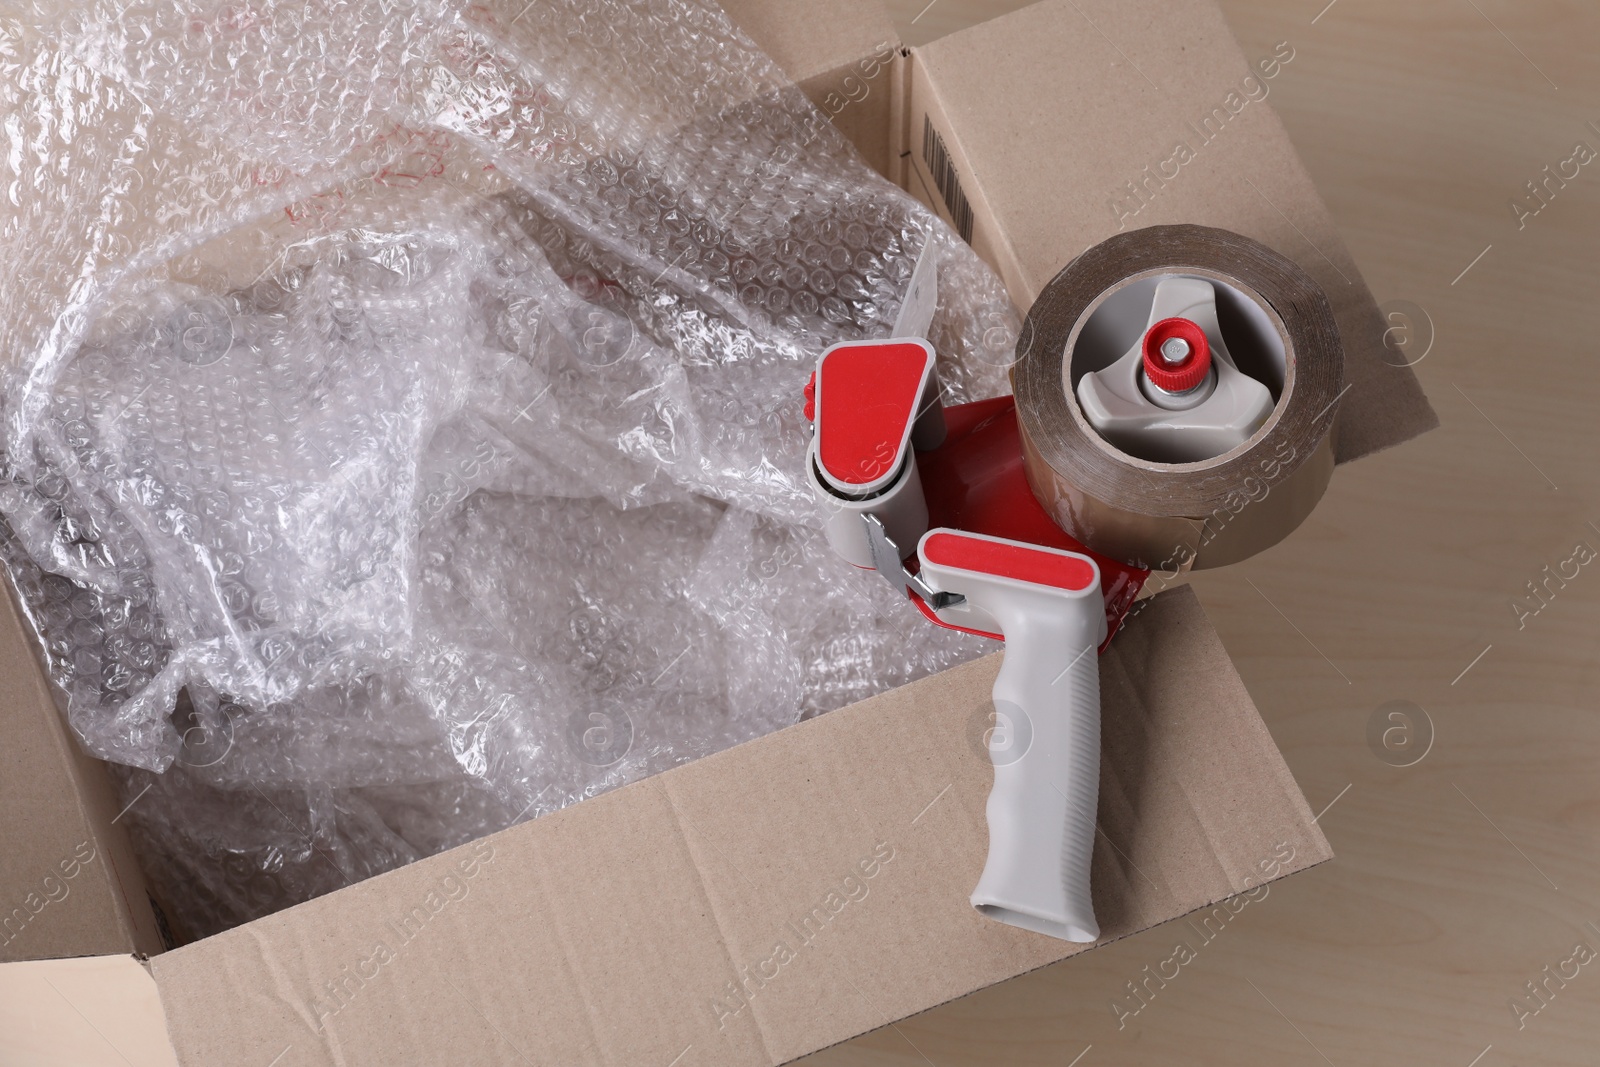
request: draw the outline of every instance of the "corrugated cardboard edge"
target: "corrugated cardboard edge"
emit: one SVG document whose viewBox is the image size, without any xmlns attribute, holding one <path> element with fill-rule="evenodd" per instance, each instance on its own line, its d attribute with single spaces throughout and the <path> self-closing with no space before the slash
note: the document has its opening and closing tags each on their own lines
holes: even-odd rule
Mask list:
<svg viewBox="0 0 1600 1067">
<path fill-rule="evenodd" d="M 1320 283 L 1333 305 L 1346 349 L 1346 384 L 1335 454 L 1342 463 L 1408 440 L 1439 424 L 1412 370 L 1386 361 L 1384 320 L 1269 100 L 1271 83 L 1247 60 L 1212 0 L 1127 0 L 1089 16 L 1072 0 L 1047 0 L 913 50 L 906 132 L 914 177 L 909 189 L 951 221 L 948 197 L 930 193 L 937 177 L 924 160 L 922 122 L 926 115 L 954 170 L 945 180 L 957 182 L 973 211 L 972 243 L 1001 275 L 1014 299 L 1025 306 L 1075 254 L 1127 227 L 1186 222 L 1223 227 L 1260 240 L 1295 260 Z M 1194 161 L 1162 170 L 1178 141 L 1191 145 Z M 1268 95 L 1253 102 L 1238 92 L 1248 74 Z M 1216 133 L 1194 126 L 1214 109 L 1227 116 Z M 1136 213 L 1115 211 L 1119 189 Z M 1279 62 L 1276 76 L 1291 76 L 1292 67 Z M 1155 70 L 1162 87 L 1146 81 Z"/>
<path fill-rule="evenodd" d="M 951 121 L 938 86 L 932 81 L 923 48 L 909 50 L 904 125 L 907 190 L 970 242 L 976 253 L 998 273 L 1006 288 L 1023 313 L 1042 287 L 1030 288 L 1006 226 L 999 220 L 967 151 L 958 126 Z M 958 220 L 929 163 L 930 138 L 938 138 L 931 143 L 945 151 L 947 162 L 946 180 L 954 180 L 973 214 L 970 228 Z"/>
<path fill-rule="evenodd" d="M 0 734 L 6 766 L 18 768 L 0 774 L 0 852 L 6 872 L 0 907 L 0 961 L 90 955 L 132 951 L 157 952 L 162 947 L 137 863 L 125 833 L 115 823 L 118 811 L 105 768 L 83 753 L 58 710 L 35 651 L 33 636 L 17 609 L 9 581 L 0 583 Z"/>
<path fill-rule="evenodd" d="M 981 744 L 998 657 L 989 657 L 656 776 L 151 960 L 181 1062 L 224 1064 L 242 1048 L 283 1056 L 278 1067 L 338 1063 L 347 1049 L 373 1062 L 439 1062 L 475 1041 L 542 1062 L 605 1064 L 669 1063 L 693 1047 L 695 1064 L 779 1064 L 1086 949 L 984 920 L 966 902 L 987 848 L 984 804 L 993 774 Z M 1097 913 L 1108 941 L 1174 918 L 1329 858 L 1329 847 L 1191 590 L 1155 597 L 1102 660 L 1104 750 L 1094 882 Z"/>
</svg>

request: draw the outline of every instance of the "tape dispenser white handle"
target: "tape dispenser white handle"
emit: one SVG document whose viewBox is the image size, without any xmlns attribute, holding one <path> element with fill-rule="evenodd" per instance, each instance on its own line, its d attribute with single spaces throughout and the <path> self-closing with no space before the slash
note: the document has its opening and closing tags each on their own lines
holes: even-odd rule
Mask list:
<svg viewBox="0 0 1600 1067">
<path fill-rule="evenodd" d="M 936 592 L 941 620 L 1004 636 L 1004 661 L 992 691 L 995 719 L 988 746 L 995 777 L 986 808 L 989 837 L 988 858 L 970 902 L 982 913 L 1004 923 L 1073 942 L 1092 942 L 1098 938 L 1090 881 L 1099 780 L 1100 712 L 1097 648 L 1107 634 L 1099 568 L 1087 555 L 946 529 L 929 530 L 918 546 L 921 580 Z"/>
<path fill-rule="evenodd" d="M 1070 941 L 1094 941 L 1099 936 L 1089 889 L 1099 778 L 1099 691 L 1097 650 L 1107 631 L 1098 565 L 1087 555 L 947 529 L 928 530 L 928 514 L 913 450 L 937 447 L 945 433 L 931 346 L 916 338 L 838 344 L 825 351 L 809 391 L 816 430 L 806 457 L 812 488 L 826 509 L 826 535 L 834 551 L 858 567 L 878 570 L 894 585 L 920 597 L 944 623 L 1003 636 L 1006 656 L 993 690 L 997 727 L 988 740 L 996 778 L 986 807 L 990 844 L 986 865 L 970 901 L 985 915 L 1011 925 Z M 911 575 L 902 563 L 916 544 L 920 573 Z"/>
</svg>

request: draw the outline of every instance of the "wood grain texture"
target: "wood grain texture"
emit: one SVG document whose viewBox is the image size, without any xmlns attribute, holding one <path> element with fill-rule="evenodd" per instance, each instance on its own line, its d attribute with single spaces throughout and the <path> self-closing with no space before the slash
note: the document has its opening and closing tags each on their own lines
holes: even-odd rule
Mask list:
<svg viewBox="0 0 1600 1067">
<path fill-rule="evenodd" d="M 1542 209 L 1524 184 L 1560 167 L 1580 140 L 1600 150 L 1600 9 L 1592 4 L 1495 0 L 1222 1 L 1248 56 L 1288 39 L 1298 55 L 1271 95 L 1379 302 L 1412 301 L 1432 321 L 1433 343 L 1416 369 L 1444 424 L 1421 440 L 1341 468 L 1320 508 L 1290 541 L 1240 566 L 1199 576 L 1194 584 L 1299 782 L 1321 817 L 1337 860 L 1278 884 L 1241 914 L 1134 1013 L 1128 986 L 1169 957 L 1184 929 L 1174 923 L 952 1003 L 805 1060 L 810 1067 L 1160 1064 L 1571 1065 L 1600 1063 L 1600 959 L 1552 980 L 1580 940 L 1600 951 L 1600 815 L 1600 559 L 1547 581 L 1581 543 L 1600 551 L 1600 323 L 1595 323 L 1600 160 L 1545 186 Z M 1389 766 L 1368 742 L 1369 720 L 1391 700 L 1425 708 L 1435 735 L 1425 757 L 1410 767 Z M 918 43 L 1022 5 L 1005 0 L 890 0 L 904 39 Z M 1526 982 L 1543 981 L 1544 1006 L 1518 1018 L 1512 998 L 1537 1008 Z M 1077 0 L 1090 33 L 1096 8 L 1113 0 Z"/>
</svg>

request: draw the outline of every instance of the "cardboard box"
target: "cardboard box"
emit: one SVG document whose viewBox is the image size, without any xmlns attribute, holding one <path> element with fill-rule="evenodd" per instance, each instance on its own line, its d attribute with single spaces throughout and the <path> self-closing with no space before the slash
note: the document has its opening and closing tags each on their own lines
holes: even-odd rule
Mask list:
<svg viewBox="0 0 1600 1067">
<path fill-rule="evenodd" d="M 775 1065 L 1087 949 L 981 919 L 966 902 L 987 848 L 983 806 L 992 774 L 980 741 L 998 656 L 991 656 L 193 944 L 165 952 L 99 768 L 79 754 L 53 703 L 20 620 L 9 601 L 0 606 L 0 804 L 0 958 L 41 961 L 0 966 L 0 1029 L 39 1027 L 46 984 L 130 1063 L 305 1065 L 451 1061 Z M 1095 6 L 1093 24 L 1072 0 L 1052 0 L 913 51 L 899 49 L 884 14 L 869 4 L 734 0 L 728 9 L 878 165 L 941 208 L 1000 270 L 1020 308 L 1079 250 L 1124 225 L 1183 220 L 1229 227 L 1264 241 L 1300 262 L 1330 290 L 1351 353 L 1338 454 L 1346 460 L 1418 434 L 1436 423 L 1410 372 L 1383 364 L 1378 313 L 1270 107 L 1256 99 L 1232 114 L 1227 97 L 1252 72 L 1210 0 Z M 1103 763 L 1093 894 L 1106 941 L 1204 908 L 1196 923 L 1222 922 L 1257 886 L 1330 858 L 1328 846 L 1192 591 L 1180 588 L 1152 597 L 1102 658 Z M 1219 103 L 1230 118 L 1173 179 L 1151 185 L 1188 121 Z M 1122 180 L 1141 182 L 1148 196 L 1115 203 Z"/>
<path fill-rule="evenodd" d="M 1125 0 L 1095 6 L 1091 14 L 1071 0 L 1053 0 L 1026 8 L 916 49 L 910 55 L 904 119 L 909 176 L 904 185 L 953 225 L 1001 275 L 1014 301 L 1025 310 L 1045 284 L 1075 256 L 1122 229 L 1186 222 L 1221 227 L 1260 241 L 1294 260 L 1325 290 L 1346 348 L 1346 379 L 1334 456 L 1341 463 L 1402 442 L 1438 425 L 1412 371 L 1385 360 L 1384 321 L 1276 114 L 1267 103 L 1274 80 L 1295 62 L 1294 42 L 1282 41 L 1271 53 L 1246 60 L 1214 3 Z"/>
</svg>

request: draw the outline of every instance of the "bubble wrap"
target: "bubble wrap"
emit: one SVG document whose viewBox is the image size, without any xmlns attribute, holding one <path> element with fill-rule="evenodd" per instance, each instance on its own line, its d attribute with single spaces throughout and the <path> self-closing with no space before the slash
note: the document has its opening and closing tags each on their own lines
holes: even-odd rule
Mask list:
<svg viewBox="0 0 1600 1067">
<path fill-rule="evenodd" d="M 183 934 L 203 936 L 943 668 L 983 650 L 983 641 L 929 626 L 886 585 L 831 556 L 804 479 L 801 387 L 827 344 L 888 335 L 918 256 L 937 258 L 941 296 L 931 335 L 951 402 L 1000 393 L 1018 322 L 999 282 L 945 226 L 871 170 L 718 8 L 692 0 L 521 0 L 505 5 L 421 0 L 55 3 L 0 5 L 1 243 L 10 271 L 1 284 L 0 553 L 80 741 L 112 766 L 148 876 Z"/>
</svg>

